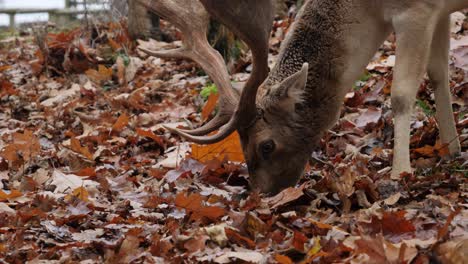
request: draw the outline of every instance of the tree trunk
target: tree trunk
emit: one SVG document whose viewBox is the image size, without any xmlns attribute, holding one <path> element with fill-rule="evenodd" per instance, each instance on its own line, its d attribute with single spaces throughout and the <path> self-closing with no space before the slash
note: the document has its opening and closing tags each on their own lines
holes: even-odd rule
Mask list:
<svg viewBox="0 0 468 264">
<path fill-rule="evenodd" d="M 161 38 L 161 32 L 159 28 L 159 17 L 155 14 L 148 11 L 148 9 L 134 0 L 112 0 L 116 3 L 115 7 L 119 9 L 116 10 L 127 10 L 128 14 L 128 28 L 129 34 L 132 39 L 146 39 L 150 38 L 159 39 Z M 123 5 L 127 8 L 122 8 Z"/>
</svg>

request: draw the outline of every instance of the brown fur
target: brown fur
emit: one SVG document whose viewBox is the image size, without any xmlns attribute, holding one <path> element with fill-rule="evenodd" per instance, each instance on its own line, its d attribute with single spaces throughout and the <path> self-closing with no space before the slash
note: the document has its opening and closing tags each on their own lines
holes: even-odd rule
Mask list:
<svg viewBox="0 0 468 264">
<path fill-rule="evenodd" d="M 443 20 L 452 12 L 468 5 L 467 1 L 459 0 L 442 1 L 438 0 L 328 0 L 310 0 L 303 7 L 296 21 L 283 44 L 278 61 L 266 80 L 259 90 L 257 98 L 257 107 L 262 114 L 252 126 L 239 130 L 244 151 L 248 164 L 252 185 L 266 192 L 276 192 L 288 186 L 295 184 L 300 176 L 313 148 L 323 133 L 335 123 L 339 115 L 344 95 L 388 34 L 394 29 L 400 37 L 397 53 L 397 61 L 395 82 L 404 90 L 397 90 L 392 97 L 394 112 L 401 113 L 402 118 L 395 121 L 400 130 L 396 136 L 394 176 L 411 169 L 409 165 L 409 155 L 401 145 L 408 147 L 409 133 L 408 120 L 414 101 L 415 92 L 428 63 L 431 41 L 438 21 Z M 305 87 L 298 87 L 289 77 L 300 71 L 304 63 L 308 63 L 307 82 Z M 277 146 L 271 154 L 263 155 L 260 147 L 262 142 L 271 141 Z M 452 119 L 445 128 L 447 137 L 457 135 Z M 450 111 L 442 109 L 444 118 L 450 116 L 451 108 L 446 99 L 440 100 Z M 458 141 L 451 144 L 451 154 L 456 154 L 461 149 Z M 419 41 L 426 41 L 429 45 L 413 50 Z M 284 82 L 293 83 L 295 87 L 288 87 Z M 448 62 L 442 61 L 442 71 Z M 448 90 L 446 83 L 439 88 Z M 406 66 L 414 68 L 406 71 Z"/>
</svg>

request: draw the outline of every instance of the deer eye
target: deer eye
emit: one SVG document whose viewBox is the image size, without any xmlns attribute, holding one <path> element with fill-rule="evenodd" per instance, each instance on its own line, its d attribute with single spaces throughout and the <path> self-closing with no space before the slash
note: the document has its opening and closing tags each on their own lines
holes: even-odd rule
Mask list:
<svg viewBox="0 0 468 264">
<path fill-rule="evenodd" d="M 273 140 L 269 140 L 262 142 L 260 145 L 260 151 L 263 157 L 266 158 L 274 151 L 276 146 Z"/>
</svg>

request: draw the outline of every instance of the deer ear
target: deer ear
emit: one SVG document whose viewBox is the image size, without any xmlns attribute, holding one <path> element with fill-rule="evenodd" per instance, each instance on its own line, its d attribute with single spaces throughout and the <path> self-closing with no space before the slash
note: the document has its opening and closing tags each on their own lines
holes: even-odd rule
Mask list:
<svg viewBox="0 0 468 264">
<path fill-rule="evenodd" d="M 294 104 L 299 102 L 303 100 L 302 96 L 304 92 L 306 86 L 308 73 L 308 63 L 304 63 L 301 70 L 290 76 L 284 80 L 273 90 L 271 94 L 280 100 L 285 100 L 289 101 Z"/>
</svg>

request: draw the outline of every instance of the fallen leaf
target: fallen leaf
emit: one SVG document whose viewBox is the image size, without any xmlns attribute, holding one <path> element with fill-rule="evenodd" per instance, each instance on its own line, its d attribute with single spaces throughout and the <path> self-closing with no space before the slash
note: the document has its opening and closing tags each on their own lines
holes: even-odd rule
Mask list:
<svg viewBox="0 0 468 264">
<path fill-rule="evenodd" d="M 75 138 L 71 138 L 70 141 L 70 147 L 73 151 L 82 155 L 85 157 L 90 160 L 93 160 L 93 155 L 90 153 L 88 148 L 86 147 L 81 146 L 81 144 L 79 140 Z"/>
<path fill-rule="evenodd" d="M 112 127 L 112 131 L 119 132 L 120 132 L 129 124 L 130 118 L 126 113 L 122 113 Z"/>
<path fill-rule="evenodd" d="M 113 74 L 112 68 L 107 68 L 106 66 L 99 64 L 98 66 L 98 70 L 92 69 L 87 70 L 85 73 L 88 77 L 89 79 L 95 83 L 99 84 L 103 83 L 112 79 L 112 72 Z"/>
<path fill-rule="evenodd" d="M 136 131 L 137 134 L 142 137 L 147 137 L 151 139 L 159 145 L 159 146 L 164 147 L 164 143 L 163 139 L 155 134 L 150 130 L 146 130 L 139 128 L 137 128 Z"/>
<path fill-rule="evenodd" d="M 219 93 L 211 93 L 206 104 L 205 105 L 202 111 L 202 117 L 203 121 L 209 120 L 208 119 L 210 115 L 215 109 L 217 105 L 219 97 Z"/>
<path fill-rule="evenodd" d="M 275 196 L 263 199 L 264 202 L 268 204 L 271 209 L 274 209 L 293 201 L 296 200 L 304 195 L 303 191 L 306 185 L 306 183 L 305 183 L 300 186 L 296 188 L 297 187 L 290 187 L 282 191 L 276 195 Z"/>
<path fill-rule="evenodd" d="M 377 123 L 380 119 L 382 115 L 382 111 L 381 109 L 373 108 L 368 108 L 357 118 L 355 122 L 357 127 L 363 128 L 367 126 L 368 124 Z"/>
<path fill-rule="evenodd" d="M 293 264 L 294 262 L 287 256 L 279 254 L 276 254 L 274 258 L 276 262 L 277 261 L 280 264 Z"/>
<path fill-rule="evenodd" d="M 7 145 L 0 153 L 0 157 L 4 158 L 10 163 L 10 167 L 16 168 L 23 164 L 22 161 L 27 162 L 35 158 L 40 152 L 41 148 L 39 140 L 33 132 L 29 130 L 25 130 L 23 134 L 18 132 L 12 134 L 12 143 Z"/>
<path fill-rule="evenodd" d="M 195 220 L 193 221 L 199 220 L 203 218 L 207 218 L 213 221 L 226 214 L 225 209 L 217 206 L 207 206 L 203 204 L 203 199 L 201 195 L 196 193 L 193 193 L 187 196 L 183 193 L 178 193 L 175 199 L 176 206 L 185 209 L 191 213 L 190 219 Z"/>
<path fill-rule="evenodd" d="M 225 139 L 217 143 L 208 145 L 204 145 L 192 144 L 192 156 L 193 158 L 202 162 L 206 162 L 215 159 L 222 160 L 225 156 L 229 161 L 244 162 L 244 158 L 243 153 L 238 134 L 235 132 L 229 136 Z"/>
<path fill-rule="evenodd" d="M 7 201 L 7 200 L 17 198 L 23 196 L 23 195 L 20 191 L 16 190 L 12 190 L 8 193 L 4 192 L 5 191 L 0 190 L 0 202 Z"/>
</svg>

